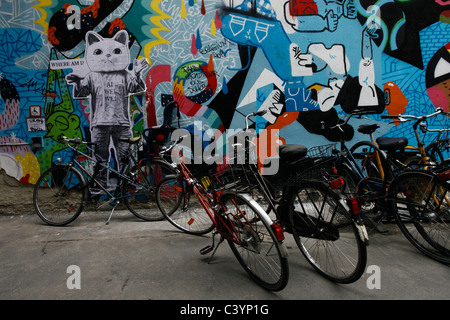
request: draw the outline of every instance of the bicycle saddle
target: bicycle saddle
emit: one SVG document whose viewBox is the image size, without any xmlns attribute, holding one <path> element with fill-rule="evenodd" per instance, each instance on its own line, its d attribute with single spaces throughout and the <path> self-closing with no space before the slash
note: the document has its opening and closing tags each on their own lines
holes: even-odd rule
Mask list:
<svg viewBox="0 0 450 320">
<path fill-rule="evenodd" d="M 141 136 L 137 136 L 139 137 L 123 138 L 118 139 L 123 142 L 126 142 L 130 144 L 134 144 L 138 142 L 141 138 Z"/>
<path fill-rule="evenodd" d="M 408 139 L 403 137 L 399 138 L 384 137 L 380 137 L 376 139 L 376 141 L 380 148 L 380 149 L 390 151 L 398 150 L 402 149 L 408 145 Z"/>
<path fill-rule="evenodd" d="M 306 155 L 307 151 L 306 147 L 302 145 L 280 145 L 278 151 L 281 160 L 289 162 L 292 162 L 298 160 L 302 158 Z"/>
<path fill-rule="evenodd" d="M 365 134 L 371 134 L 377 130 L 380 126 L 376 124 L 371 124 L 369 125 L 360 125 L 357 130 L 359 132 Z"/>
</svg>

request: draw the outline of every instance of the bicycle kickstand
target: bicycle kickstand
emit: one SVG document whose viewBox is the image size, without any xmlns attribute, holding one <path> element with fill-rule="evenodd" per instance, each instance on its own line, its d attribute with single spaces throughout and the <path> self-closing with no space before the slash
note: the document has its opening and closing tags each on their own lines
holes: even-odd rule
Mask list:
<svg viewBox="0 0 450 320">
<path fill-rule="evenodd" d="M 110 221 L 111 218 L 116 208 L 119 204 L 119 202 L 118 200 L 112 209 L 108 219 L 106 223 L 106 225 L 109 225 Z"/>
<path fill-rule="evenodd" d="M 215 236 L 218 232 L 215 230 L 213 231 L 212 244 L 205 247 L 200 250 L 200 254 L 205 255 L 213 251 L 213 252 L 208 262 L 208 264 L 210 264 L 217 250 L 220 245 L 224 240 L 224 237 L 221 235 L 218 243 L 216 247 L 215 244 Z"/>
</svg>

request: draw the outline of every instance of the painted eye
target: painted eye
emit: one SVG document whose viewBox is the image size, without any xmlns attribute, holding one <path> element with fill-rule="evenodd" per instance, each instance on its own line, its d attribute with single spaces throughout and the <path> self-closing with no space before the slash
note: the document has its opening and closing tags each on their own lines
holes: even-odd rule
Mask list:
<svg viewBox="0 0 450 320">
<path fill-rule="evenodd" d="M 93 53 L 95 55 L 100 55 L 104 52 L 100 49 L 95 49 Z"/>
<path fill-rule="evenodd" d="M 113 53 L 116 54 L 121 54 L 122 53 L 121 49 L 117 48 L 115 49 L 114 49 Z"/>
</svg>

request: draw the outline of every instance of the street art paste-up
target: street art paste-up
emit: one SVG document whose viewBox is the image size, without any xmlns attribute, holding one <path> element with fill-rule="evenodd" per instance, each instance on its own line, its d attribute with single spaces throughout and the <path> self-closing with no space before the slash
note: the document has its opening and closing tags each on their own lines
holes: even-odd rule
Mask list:
<svg viewBox="0 0 450 320">
<path fill-rule="evenodd" d="M 86 41 L 85 60 L 90 72 L 85 75 L 80 75 L 74 72 L 66 76 L 68 83 L 74 84 L 73 93 L 74 98 L 90 98 L 91 109 L 90 120 L 91 139 L 95 144 L 95 159 L 107 164 L 112 156 L 111 149 L 114 150 L 114 160 L 117 165 L 127 150 L 129 144 L 118 139 L 123 138 L 128 138 L 132 136 L 129 101 L 129 95 L 145 92 L 145 83 L 141 76 L 142 71 L 148 67 L 147 59 L 134 60 L 132 72 L 127 70 L 130 63 L 130 54 L 128 46 L 128 32 L 122 29 L 111 38 L 104 38 L 94 32 L 87 32 Z M 99 181 L 106 186 L 106 170 L 102 169 L 99 174 Z"/>
<path fill-rule="evenodd" d="M 292 0 L 286 2 L 283 7 L 284 9 L 284 23 L 287 23 L 292 29 L 291 31 L 289 27 L 285 28 L 287 33 L 291 33 L 296 31 L 301 32 L 320 32 L 327 30 L 332 32 L 336 30 L 338 26 L 339 19 L 343 17 L 350 19 L 356 19 L 356 7 L 352 0 Z"/>
</svg>

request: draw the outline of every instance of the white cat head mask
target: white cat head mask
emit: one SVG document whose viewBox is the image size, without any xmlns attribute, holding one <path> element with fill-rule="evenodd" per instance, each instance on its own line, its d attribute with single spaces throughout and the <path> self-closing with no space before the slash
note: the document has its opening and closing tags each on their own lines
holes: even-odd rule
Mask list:
<svg viewBox="0 0 450 320">
<path fill-rule="evenodd" d="M 90 70 L 96 72 L 110 72 L 124 70 L 127 68 L 130 63 L 130 52 L 128 46 L 128 41 L 129 37 L 126 30 L 121 30 L 115 34 L 113 38 L 104 38 L 92 31 L 87 32 L 86 37 L 86 44 L 85 59 Z"/>
</svg>

